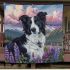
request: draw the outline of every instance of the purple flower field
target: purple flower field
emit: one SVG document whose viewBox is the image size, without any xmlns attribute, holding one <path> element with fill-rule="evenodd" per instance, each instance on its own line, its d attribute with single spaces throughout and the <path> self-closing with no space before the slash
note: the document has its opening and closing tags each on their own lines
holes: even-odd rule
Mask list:
<svg viewBox="0 0 70 70">
<path fill-rule="evenodd" d="M 38 58 L 37 59 L 33 58 L 34 59 L 30 61 L 29 62 L 27 57 L 24 57 L 24 55 L 19 55 L 19 53 L 20 53 L 18 48 L 16 44 L 14 49 L 15 53 L 15 61 L 14 58 L 11 52 L 8 51 L 7 47 L 5 47 L 5 54 L 6 62 L 9 63 L 48 63 L 52 62 L 50 63 L 55 62 L 59 62 L 63 61 L 63 49 L 59 48 L 55 49 L 57 48 L 50 47 L 52 48 L 46 48 L 45 46 L 44 53 L 42 59 Z"/>
</svg>

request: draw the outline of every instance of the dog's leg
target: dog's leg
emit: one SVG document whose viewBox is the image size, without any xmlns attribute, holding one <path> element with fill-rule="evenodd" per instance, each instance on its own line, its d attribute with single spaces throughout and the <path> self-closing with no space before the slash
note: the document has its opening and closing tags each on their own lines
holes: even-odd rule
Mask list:
<svg viewBox="0 0 70 70">
<path fill-rule="evenodd" d="M 20 44 L 20 45 L 17 44 L 20 52 L 20 56 L 23 52 L 23 54 L 27 53 L 27 49 Z"/>
<path fill-rule="evenodd" d="M 24 57 L 28 58 L 27 59 L 28 62 L 30 58 L 28 54 L 27 55 L 27 50 L 24 46 L 20 45 L 17 44 L 19 49 L 20 55 L 20 57 L 23 53 Z"/>
</svg>

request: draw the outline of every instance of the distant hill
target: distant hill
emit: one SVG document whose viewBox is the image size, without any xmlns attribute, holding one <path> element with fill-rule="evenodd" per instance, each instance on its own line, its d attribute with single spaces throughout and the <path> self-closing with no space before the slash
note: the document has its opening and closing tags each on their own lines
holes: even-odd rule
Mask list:
<svg viewBox="0 0 70 70">
<path fill-rule="evenodd" d="M 5 32 L 5 37 L 9 39 L 13 39 L 20 36 L 24 34 L 24 32 L 16 30 L 11 29 L 11 30 L 7 29 L 8 30 L 5 30 L 4 34 Z"/>
<path fill-rule="evenodd" d="M 62 30 L 60 28 L 59 30 L 55 30 L 52 32 L 51 33 L 46 39 L 46 42 L 49 43 L 58 43 L 63 41 L 63 35 L 64 35 Z"/>
<path fill-rule="evenodd" d="M 63 38 L 63 32 L 60 28 L 59 30 L 53 29 L 53 31 L 52 31 L 48 29 L 47 29 L 46 33 L 50 35 L 47 37 L 46 36 L 46 41 L 47 43 L 52 42 L 52 43 L 55 42 L 62 42 Z M 11 28 L 11 30 L 7 29 L 6 31 L 5 29 L 5 35 L 6 39 L 11 40 L 17 37 L 19 37 L 24 34 L 24 32 L 16 30 L 12 30 Z"/>
</svg>

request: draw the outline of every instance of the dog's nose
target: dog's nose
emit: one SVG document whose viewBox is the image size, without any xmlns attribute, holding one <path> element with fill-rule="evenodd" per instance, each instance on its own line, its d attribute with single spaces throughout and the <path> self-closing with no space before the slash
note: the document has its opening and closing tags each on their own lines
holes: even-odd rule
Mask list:
<svg viewBox="0 0 70 70">
<path fill-rule="evenodd" d="M 36 28 L 32 28 L 31 30 L 32 32 L 36 32 Z"/>
</svg>

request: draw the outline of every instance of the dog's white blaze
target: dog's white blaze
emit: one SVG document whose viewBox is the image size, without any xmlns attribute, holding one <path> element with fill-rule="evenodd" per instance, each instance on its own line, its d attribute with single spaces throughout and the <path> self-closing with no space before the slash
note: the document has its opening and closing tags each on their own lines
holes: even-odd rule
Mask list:
<svg viewBox="0 0 70 70">
<path fill-rule="evenodd" d="M 32 17 L 31 20 L 32 21 L 31 28 L 36 28 L 36 33 L 40 32 L 39 31 L 39 27 L 35 24 L 34 19 L 34 17 Z"/>
</svg>

